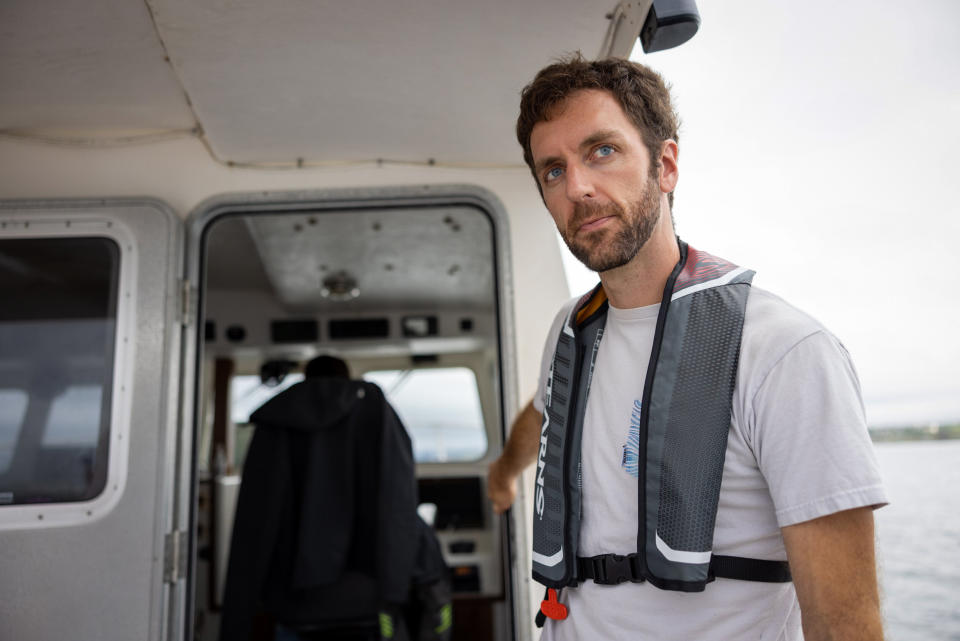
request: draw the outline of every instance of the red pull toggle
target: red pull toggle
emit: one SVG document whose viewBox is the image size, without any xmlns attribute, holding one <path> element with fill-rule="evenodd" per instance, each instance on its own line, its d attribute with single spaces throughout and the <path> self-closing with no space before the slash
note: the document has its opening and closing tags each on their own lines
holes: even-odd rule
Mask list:
<svg viewBox="0 0 960 641">
<path fill-rule="evenodd" d="M 547 599 L 542 601 L 541 606 L 541 612 L 547 617 L 556 620 L 564 620 L 568 615 L 568 609 L 566 605 L 559 603 L 556 589 L 550 588 L 547 591 Z"/>
</svg>

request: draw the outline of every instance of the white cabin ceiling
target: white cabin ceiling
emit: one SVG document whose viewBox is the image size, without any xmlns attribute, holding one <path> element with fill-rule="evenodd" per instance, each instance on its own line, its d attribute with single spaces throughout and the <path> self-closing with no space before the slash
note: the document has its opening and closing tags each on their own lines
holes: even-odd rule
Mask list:
<svg viewBox="0 0 960 641">
<path fill-rule="evenodd" d="M 493 229 L 486 215 L 468 206 L 281 214 L 226 218 L 211 225 L 207 250 L 208 288 L 220 291 L 262 290 L 274 296 L 282 307 L 291 312 L 343 311 L 424 308 L 493 310 L 495 298 L 493 264 Z M 338 301 L 321 293 L 323 280 L 344 271 L 355 282 L 359 297 Z"/>
<path fill-rule="evenodd" d="M 592 58 L 601 47 L 615 0 L 488 1 L 444 0 L 343 1 L 323 0 L 149 0 L 147 4 L 125 0 L 90 0 L 76 5 L 48 0 L 6 0 L 0 6 L 0 130 L 65 131 L 102 135 L 117 132 L 189 129 L 198 121 L 216 158 L 225 162 L 335 162 L 379 159 L 449 163 L 521 164 L 522 160 L 513 132 L 520 89 L 540 67 L 562 54 L 579 49 Z"/>
<path fill-rule="evenodd" d="M 15 0 L 0 2 L 0 129 L 18 129 L 93 132 L 104 131 L 186 129 L 194 127 L 194 120 L 175 74 L 165 61 L 163 49 L 145 3 L 126 0 L 93 0 L 75 3 L 50 0 Z"/>
</svg>

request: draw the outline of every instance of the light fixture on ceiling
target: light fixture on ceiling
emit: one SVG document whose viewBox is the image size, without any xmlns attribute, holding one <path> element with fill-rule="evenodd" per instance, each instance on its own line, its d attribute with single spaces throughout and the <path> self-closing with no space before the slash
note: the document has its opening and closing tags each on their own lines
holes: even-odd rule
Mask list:
<svg viewBox="0 0 960 641">
<path fill-rule="evenodd" d="M 322 279 L 320 293 L 322 297 L 335 301 L 347 301 L 357 298 L 360 294 L 356 277 L 345 270 L 340 270 L 326 276 Z"/>
</svg>

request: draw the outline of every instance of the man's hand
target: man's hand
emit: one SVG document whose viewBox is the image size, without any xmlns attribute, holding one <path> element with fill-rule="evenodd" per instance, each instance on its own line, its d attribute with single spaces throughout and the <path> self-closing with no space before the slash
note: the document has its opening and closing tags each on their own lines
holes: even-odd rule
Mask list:
<svg viewBox="0 0 960 641">
<path fill-rule="evenodd" d="M 487 493 L 492 502 L 495 514 L 502 514 L 513 504 L 517 494 L 517 475 L 512 475 L 506 470 L 502 459 L 497 459 L 490 464 L 488 472 Z"/>
<path fill-rule="evenodd" d="M 523 470 L 535 461 L 539 448 L 540 429 L 543 415 L 534 408 L 532 401 L 527 404 L 514 421 L 503 452 L 500 457 L 491 463 L 488 470 L 487 493 L 493 504 L 494 512 L 500 514 L 506 511 L 513 503 L 517 494 L 517 480 Z"/>
<path fill-rule="evenodd" d="M 872 508 L 864 507 L 844 511 L 783 528 L 782 532 L 800 606 L 804 636 L 807 641 L 882 641 L 883 637 L 874 552 L 874 530 Z"/>
</svg>

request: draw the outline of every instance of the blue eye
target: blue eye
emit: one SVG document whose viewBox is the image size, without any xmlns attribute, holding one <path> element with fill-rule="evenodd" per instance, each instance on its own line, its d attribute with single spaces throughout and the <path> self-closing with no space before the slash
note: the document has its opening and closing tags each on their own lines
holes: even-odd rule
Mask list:
<svg viewBox="0 0 960 641">
<path fill-rule="evenodd" d="M 615 151 L 613 147 L 609 145 L 602 145 L 596 149 L 595 154 L 600 157 L 606 157 L 610 155 Z"/>
<path fill-rule="evenodd" d="M 555 167 L 546 172 L 545 176 L 545 180 L 548 181 L 554 180 L 560 176 L 562 172 L 561 168 Z"/>
</svg>

